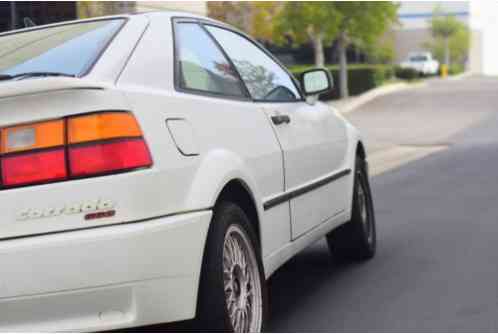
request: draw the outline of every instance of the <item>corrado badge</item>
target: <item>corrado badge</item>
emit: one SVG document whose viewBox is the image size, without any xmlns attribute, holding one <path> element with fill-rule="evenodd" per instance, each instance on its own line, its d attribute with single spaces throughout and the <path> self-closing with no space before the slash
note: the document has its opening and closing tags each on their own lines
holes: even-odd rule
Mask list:
<svg viewBox="0 0 498 334">
<path fill-rule="evenodd" d="M 43 209 L 36 209 L 32 208 L 21 211 L 16 218 L 18 221 L 22 221 L 56 217 L 66 215 L 85 214 L 84 219 L 89 220 L 112 217 L 116 214 L 115 208 L 115 204 L 113 201 L 100 199 L 98 200 L 89 201 L 61 206 L 56 206 Z"/>
</svg>

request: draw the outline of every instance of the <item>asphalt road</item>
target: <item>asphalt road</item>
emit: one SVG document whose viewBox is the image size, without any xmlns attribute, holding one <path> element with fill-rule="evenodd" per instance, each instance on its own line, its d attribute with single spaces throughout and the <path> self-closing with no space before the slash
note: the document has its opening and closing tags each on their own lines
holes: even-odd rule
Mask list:
<svg viewBox="0 0 498 334">
<path fill-rule="evenodd" d="M 281 268 L 271 279 L 272 331 L 306 332 L 421 331 L 498 331 L 498 79 L 473 77 L 458 81 L 434 81 L 423 87 L 379 98 L 346 116 L 366 134 L 370 153 L 374 156 L 394 147 L 410 146 L 424 149 L 436 146 L 446 148 L 373 177 L 372 183 L 378 228 L 378 254 L 371 262 L 357 264 L 337 264 L 330 258 L 324 241 L 318 242 Z"/>
<path fill-rule="evenodd" d="M 277 332 L 334 332 L 477 331 L 498 331 L 498 79 L 473 77 L 458 81 L 432 81 L 424 86 L 381 97 L 346 115 L 365 135 L 374 170 L 381 165 L 385 156 L 395 157 L 398 163 L 377 171 L 372 181 L 378 233 L 378 253 L 374 259 L 365 263 L 336 263 L 330 255 L 323 239 L 301 253 L 277 271 L 270 280 L 271 315 L 270 330 Z M 173 330 L 178 331 L 189 330 L 182 323 L 171 326 L 156 326 L 147 328 L 153 331 Z M 406 147 L 423 153 L 406 157 Z"/>
</svg>

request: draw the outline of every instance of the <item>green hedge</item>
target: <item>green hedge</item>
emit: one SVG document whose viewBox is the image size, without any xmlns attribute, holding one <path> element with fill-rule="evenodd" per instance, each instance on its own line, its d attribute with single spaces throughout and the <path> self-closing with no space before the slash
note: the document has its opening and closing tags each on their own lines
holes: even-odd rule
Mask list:
<svg viewBox="0 0 498 334">
<path fill-rule="evenodd" d="M 412 68 L 404 68 L 397 66 L 394 70 L 396 78 L 400 79 L 409 80 L 414 80 L 420 77 L 420 75 L 418 71 Z"/>
<path fill-rule="evenodd" d="M 394 70 L 392 66 L 386 65 L 348 65 L 348 83 L 349 93 L 351 96 L 358 95 L 383 84 L 387 80 L 392 79 L 394 75 Z M 332 74 L 334 81 L 334 88 L 330 93 L 324 94 L 319 98 L 323 100 L 337 99 L 340 97 L 339 66 L 327 66 L 327 68 Z M 309 69 L 313 68 L 313 66 L 296 66 L 289 69 L 298 79 L 302 73 Z"/>
<path fill-rule="evenodd" d="M 449 76 L 450 75 L 455 75 L 464 72 L 465 68 L 464 65 L 456 63 L 457 64 L 450 64 L 448 71 Z"/>
</svg>

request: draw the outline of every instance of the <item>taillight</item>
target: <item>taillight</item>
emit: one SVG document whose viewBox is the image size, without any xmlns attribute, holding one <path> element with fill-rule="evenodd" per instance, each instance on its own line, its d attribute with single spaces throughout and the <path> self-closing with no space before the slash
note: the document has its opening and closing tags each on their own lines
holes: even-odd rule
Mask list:
<svg viewBox="0 0 498 334">
<path fill-rule="evenodd" d="M 103 143 L 98 143 L 76 147 L 69 148 L 69 156 L 71 175 L 80 177 L 83 176 L 133 169 L 141 167 L 147 167 L 151 165 L 151 158 L 145 142 L 141 139 L 128 139 L 120 141 Z"/>
<path fill-rule="evenodd" d="M 120 112 L 106 112 L 108 113 L 93 114 L 75 117 L 68 119 L 68 143 L 73 144 L 119 138 L 142 137 L 142 133 L 135 119 L 132 114 Z"/>
<path fill-rule="evenodd" d="M 37 183 L 63 180 L 67 178 L 65 162 L 65 153 L 63 148 L 60 149 L 21 154 L 3 157 L 1 166 L 2 170 L 2 178 L 4 186 L 18 186 Z"/>
<path fill-rule="evenodd" d="M 1 130 L 1 153 L 4 154 L 16 152 L 62 146 L 65 144 L 64 124 L 64 120 L 56 120 L 54 121 L 42 122 L 34 124 L 10 127 Z"/>
<path fill-rule="evenodd" d="M 1 174 L 3 187 L 10 187 L 52 182 L 70 179 L 122 172 L 152 166 L 152 161 L 149 151 L 137 122 L 132 114 L 124 112 L 104 112 L 58 120 L 5 128 L 0 131 Z"/>
<path fill-rule="evenodd" d="M 77 177 L 108 173 L 151 166 L 152 162 L 147 146 L 142 136 L 142 132 L 132 114 L 119 112 L 110 112 L 106 113 L 86 115 L 68 119 L 69 169 L 72 176 Z"/>
</svg>

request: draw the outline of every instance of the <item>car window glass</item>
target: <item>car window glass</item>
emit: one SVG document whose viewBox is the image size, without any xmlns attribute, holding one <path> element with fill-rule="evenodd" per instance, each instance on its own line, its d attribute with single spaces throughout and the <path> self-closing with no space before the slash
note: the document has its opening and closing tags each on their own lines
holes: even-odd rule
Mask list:
<svg viewBox="0 0 498 334">
<path fill-rule="evenodd" d="M 207 92 L 231 96 L 244 96 L 242 85 L 235 71 L 211 38 L 197 23 L 177 23 L 175 31 L 175 38 L 177 50 L 179 79 L 179 83 L 181 88 Z"/>
<path fill-rule="evenodd" d="M 14 75 L 29 72 L 60 72 L 71 75 L 80 76 L 98 56 L 123 24 L 124 20 L 119 19 L 86 22 L 39 29 L 11 34 L 0 37 L 0 74 Z"/>
<path fill-rule="evenodd" d="M 207 26 L 207 28 L 217 40 L 230 58 L 236 67 L 253 98 L 257 100 L 270 101 L 292 101 L 299 100 L 300 96 L 296 87 L 288 73 L 285 71 L 263 51 L 253 43 L 244 37 L 228 30 L 212 26 Z"/>
<path fill-rule="evenodd" d="M 427 61 L 428 60 L 427 57 L 422 55 L 420 56 L 416 55 L 418 56 L 414 56 L 410 57 L 410 61 L 419 62 Z"/>
</svg>

